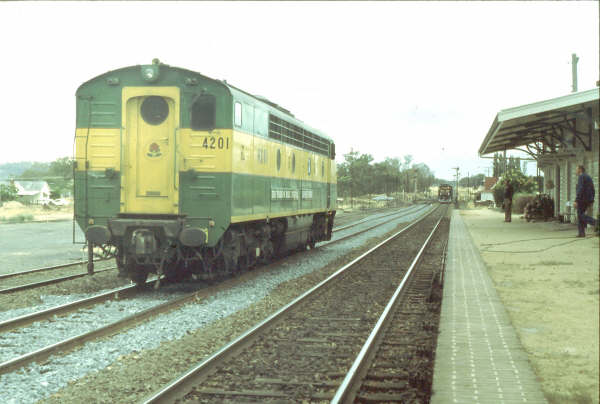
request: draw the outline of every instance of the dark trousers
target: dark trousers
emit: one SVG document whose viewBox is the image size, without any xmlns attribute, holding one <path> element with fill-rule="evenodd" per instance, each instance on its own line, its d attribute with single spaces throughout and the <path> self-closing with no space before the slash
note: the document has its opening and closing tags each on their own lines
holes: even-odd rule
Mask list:
<svg viewBox="0 0 600 404">
<path fill-rule="evenodd" d="M 505 222 L 511 222 L 512 206 L 512 199 L 510 198 L 506 198 L 504 199 L 505 215 Z"/>
<path fill-rule="evenodd" d="M 586 224 L 591 224 L 589 225 L 596 226 L 596 220 L 585 213 L 590 204 L 584 203 L 577 203 L 578 226 L 578 235 L 585 235 L 585 230 Z"/>
</svg>

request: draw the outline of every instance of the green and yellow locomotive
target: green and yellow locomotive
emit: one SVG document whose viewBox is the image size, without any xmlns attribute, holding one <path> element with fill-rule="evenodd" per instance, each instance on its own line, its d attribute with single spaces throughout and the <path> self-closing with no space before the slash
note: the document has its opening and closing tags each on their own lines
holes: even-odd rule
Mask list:
<svg viewBox="0 0 600 404">
<path fill-rule="evenodd" d="M 335 215 L 336 187 L 335 146 L 331 139 L 295 118 L 289 111 L 261 97 L 251 95 L 222 81 L 212 79 L 195 72 L 162 64 L 155 59 L 151 65 L 132 66 L 105 73 L 81 85 L 77 91 L 77 107 L 75 169 L 75 219 L 84 232 L 89 245 L 116 247 L 116 257 L 120 272 L 138 283 L 143 283 L 151 272 L 177 279 L 190 274 L 209 276 L 243 269 L 286 252 L 314 247 L 316 242 L 330 239 Z"/>
</svg>

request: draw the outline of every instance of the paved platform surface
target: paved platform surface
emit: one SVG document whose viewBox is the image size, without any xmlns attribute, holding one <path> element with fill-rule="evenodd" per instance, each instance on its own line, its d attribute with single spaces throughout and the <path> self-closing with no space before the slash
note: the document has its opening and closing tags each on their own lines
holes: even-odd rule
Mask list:
<svg viewBox="0 0 600 404">
<path fill-rule="evenodd" d="M 452 214 L 444 286 L 440 328 L 435 363 L 432 404 L 460 403 L 547 403 L 527 358 L 494 287 L 479 253 L 459 213 L 456 209 Z"/>
</svg>

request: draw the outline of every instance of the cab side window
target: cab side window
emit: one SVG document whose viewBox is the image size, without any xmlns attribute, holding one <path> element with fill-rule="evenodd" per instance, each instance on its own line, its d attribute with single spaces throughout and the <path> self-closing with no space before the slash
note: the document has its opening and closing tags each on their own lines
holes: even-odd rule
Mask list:
<svg viewBox="0 0 600 404">
<path fill-rule="evenodd" d="M 216 99 L 215 95 L 205 94 L 197 97 L 194 101 L 191 107 L 191 126 L 193 130 L 211 130 L 215 128 L 216 112 Z"/>
<path fill-rule="evenodd" d="M 243 129 L 249 133 L 253 133 L 254 127 L 253 129 L 254 119 L 254 106 L 245 103 L 243 104 L 242 113 L 242 125 Z"/>
</svg>

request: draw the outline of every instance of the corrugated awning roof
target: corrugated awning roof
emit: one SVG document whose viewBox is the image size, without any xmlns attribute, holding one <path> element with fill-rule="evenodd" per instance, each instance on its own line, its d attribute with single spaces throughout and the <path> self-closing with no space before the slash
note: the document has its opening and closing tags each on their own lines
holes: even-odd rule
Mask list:
<svg viewBox="0 0 600 404">
<path fill-rule="evenodd" d="M 512 149 L 534 143 L 544 136 L 544 132 L 552 131 L 552 127 L 580 114 L 585 114 L 586 109 L 595 106 L 597 111 L 600 94 L 600 88 L 574 93 L 564 96 L 499 111 L 479 149 L 479 156 L 495 152 Z"/>
</svg>

